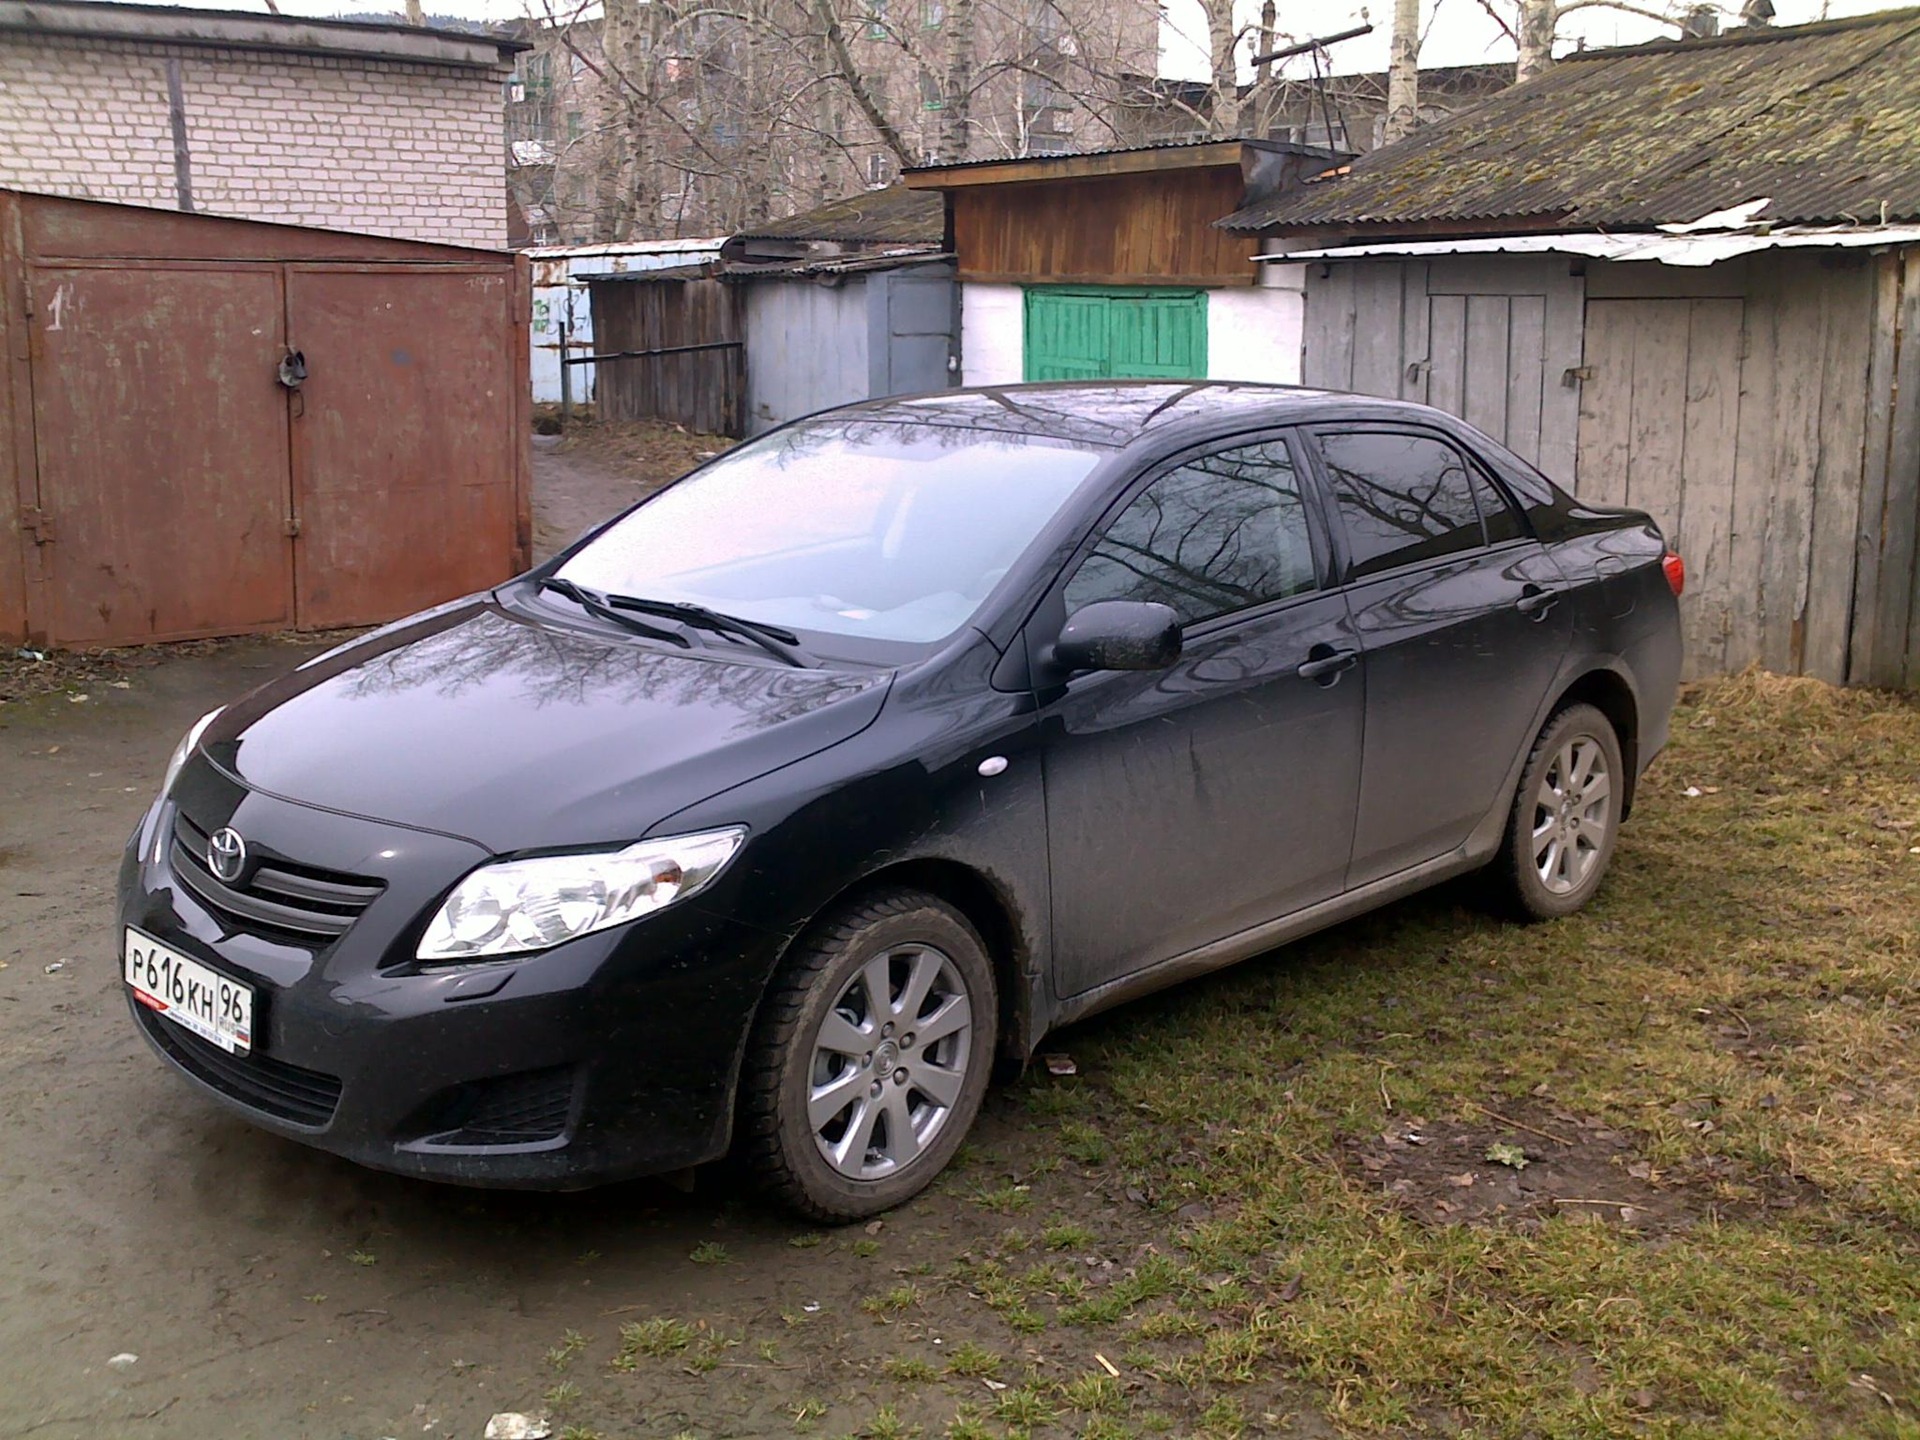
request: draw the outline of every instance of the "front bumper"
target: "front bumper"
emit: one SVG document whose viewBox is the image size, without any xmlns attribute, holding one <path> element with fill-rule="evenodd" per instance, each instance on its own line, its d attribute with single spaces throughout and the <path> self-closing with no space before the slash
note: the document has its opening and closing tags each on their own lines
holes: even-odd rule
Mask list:
<svg viewBox="0 0 1920 1440">
<path fill-rule="evenodd" d="M 382 882 L 381 893 L 338 939 L 300 939 L 226 914 L 180 876 L 166 842 L 177 817 L 173 801 L 157 802 L 128 846 L 118 882 L 120 921 L 255 988 L 253 1052 L 234 1057 L 133 1003 L 135 1022 L 153 1049 L 202 1093 L 261 1127 L 378 1169 L 469 1185 L 559 1190 L 687 1167 L 721 1156 L 730 1139 L 734 1085 L 755 1007 L 783 940 L 777 928 L 733 918 L 726 875 L 705 895 L 634 924 L 591 935 L 522 960 L 426 972 L 411 961 L 419 931 L 448 888 L 487 854 L 468 842 L 321 811 L 249 791 L 196 763 L 174 792 L 200 830 L 232 825 L 261 856 Z"/>
</svg>

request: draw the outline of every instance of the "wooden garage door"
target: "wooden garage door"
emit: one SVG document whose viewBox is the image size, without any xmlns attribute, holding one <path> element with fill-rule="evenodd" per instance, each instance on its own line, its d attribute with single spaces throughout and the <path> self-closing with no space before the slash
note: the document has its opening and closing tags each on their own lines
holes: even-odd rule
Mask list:
<svg viewBox="0 0 1920 1440">
<path fill-rule="evenodd" d="M 1140 287 L 1033 287 L 1025 295 L 1024 375 L 1029 380 L 1144 378 L 1202 379 L 1207 371 L 1206 295 L 1203 291 L 1149 289 Z"/>
<path fill-rule="evenodd" d="M 294 403 L 294 494 L 300 525 L 295 578 L 302 627 L 321 628 L 378 622 L 497 582 L 514 571 L 517 497 L 512 448 L 500 444 L 501 416 L 517 402 L 513 358 L 505 345 L 472 341 L 506 334 L 511 283 L 502 272 L 357 270 L 290 266 L 288 284 L 291 343 L 305 355 L 309 376 Z"/>
<path fill-rule="evenodd" d="M 1689 565 L 1687 602 L 1681 607 L 1689 674 L 1714 674 L 1726 667 L 1733 576 L 1730 553 L 1740 395 L 1740 354 L 1745 302 L 1737 298 L 1595 299 L 1587 305 L 1586 350 L 1588 374 L 1581 393 L 1578 465 L 1579 497 L 1605 504 L 1631 505 L 1652 515 Z"/>
<path fill-rule="evenodd" d="M 1345 262 L 1309 267 L 1303 377 L 1310 386 L 1425 402 L 1469 421 L 1557 480 L 1571 486 L 1575 471 L 1578 395 L 1570 373 L 1581 365 L 1583 283 L 1563 257 L 1496 256 Z"/>
<path fill-rule="evenodd" d="M 29 273 L 36 320 L 33 401 L 40 507 L 50 523 L 49 639 L 59 645 L 120 644 L 279 628 L 292 624 L 291 550 L 288 535 L 287 408 L 275 373 L 283 353 L 281 276 L 277 267 L 103 268 L 38 266 Z"/>
</svg>

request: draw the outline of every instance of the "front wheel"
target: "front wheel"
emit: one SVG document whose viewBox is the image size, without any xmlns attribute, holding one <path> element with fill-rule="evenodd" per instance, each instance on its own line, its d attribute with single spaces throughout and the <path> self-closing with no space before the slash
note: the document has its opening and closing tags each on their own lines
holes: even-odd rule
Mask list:
<svg viewBox="0 0 1920 1440">
<path fill-rule="evenodd" d="M 995 1058 L 998 1004 L 992 964 L 976 931 L 958 911 L 932 895 L 903 889 L 870 897 L 816 924 L 789 955 L 764 1001 L 742 1077 L 742 1153 L 765 1187 L 796 1211 L 821 1221 L 851 1221 L 894 1207 L 922 1190 L 953 1157 L 978 1112 Z"/>
<path fill-rule="evenodd" d="M 1548 919 L 1571 914 L 1584 906 L 1598 889 L 1614 849 L 1626 783 L 1618 738 L 1608 717 L 1592 705 L 1576 704 L 1556 712 L 1538 737 L 1523 770 L 1502 851 L 1491 870 L 1506 905 L 1524 919 Z"/>
</svg>

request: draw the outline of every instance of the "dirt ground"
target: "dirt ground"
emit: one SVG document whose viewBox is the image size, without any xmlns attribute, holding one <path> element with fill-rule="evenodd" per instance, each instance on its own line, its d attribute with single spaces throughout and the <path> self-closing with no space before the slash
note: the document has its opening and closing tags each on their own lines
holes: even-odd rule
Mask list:
<svg viewBox="0 0 1920 1440">
<path fill-rule="evenodd" d="M 555 1440 L 802 1435 L 883 1440 L 1467 1434 L 1900 1435 L 1920 1404 L 1910 1037 L 1920 892 L 1920 721 L 1890 699 L 1814 697 L 1796 720 L 1796 682 L 1735 681 L 1684 708 L 1605 892 L 1582 918 L 1525 931 L 1487 920 L 1446 889 L 1051 1037 L 1046 1047 L 1078 1062 L 998 1088 L 956 1164 L 924 1197 L 879 1222 L 820 1233 L 760 1204 L 724 1168 L 702 1175 L 691 1194 L 652 1181 L 557 1197 L 464 1191 L 376 1175 L 263 1133 L 198 1102 L 134 1034 L 119 980 L 112 891 L 119 855 L 179 734 L 203 711 L 293 666 L 328 640 L 281 637 L 42 660 L 0 653 L 0 1437 L 479 1438 L 496 1411 L 550 1413 Z M 707 437 L 598 431 L 536 444 L 537 546 L 543 555 L 701 457 Z"/>
<path fill-rule="evenodd" d="M 118 974 L 113 889 L 118 860 L 178 737 L 198 714 L 293 667 L 338 637 L 279 637 L 0 662 L 0 1208 L 0 1437 L 474 1437 L 496 1411 L 566 1411 L 568 1335 L 613 1340 L 622 1326 L 664 1315 L 698 1315 L 701 1333 L 789 1316 L 808 1322 L 804 1357 L 761 1363 L 752 1389 L 732 1384 L 736 1359 L 672 1373 L 696 1381 L 636 1399 L 609 1434 L 791 1434 L 803 1393 L 837 1393 L 851 1418 L 891 1392 L 867 1347 L 843 1343 L 847 1327 L 877 1324 L 859 1306 L 877 1287 L 1002 1228 L 995 1215 L 944 1191 L 866 1232 L 826 1241 L 746 1196 L 727 1174 L 705 1176 L 691 1196 L 651 1181 L 560 1197 L 461 1191 L 374 1174 L 257 1131 L 201 1102 L 159 1064 L 133 1032 Z M 543 555 L 700 458 L 712 437 L 596 435 L 571 444 L 536 436 L 537 553 Z M 1011 1156 L 1026 1143 L 1013 1102 L 1002 1098 L 979 1132 L 984 1150 Z M 967 1340 L 923 1316 L 910 1328 L 928 1346 Z"/>
</svg>

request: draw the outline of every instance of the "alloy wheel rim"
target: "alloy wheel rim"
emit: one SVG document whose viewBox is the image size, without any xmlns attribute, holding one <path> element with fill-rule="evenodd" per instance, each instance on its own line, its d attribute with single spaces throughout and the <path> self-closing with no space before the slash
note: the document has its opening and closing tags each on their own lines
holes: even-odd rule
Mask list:
<svg viewBox="0 0 1920 1440">
<path fill-rule="evenodd" d="M 897 1174 L 920 1158 L 945 1127 L 962 1092 L 972 1057 L 973 1024 L 968 989 L 952 959 L 931 945 L 898 945 L 866 963 L 850 978 L 825 1015 L 815 1037 L 808 1072 L 808 1122 L 821 1155 L 838 1174 L 851 1180 L 874 1181 Z"/>
<path fill-rule="evenodd" d="M 1611 777 L 1605 751 L 1597 738 L 1581 733 L 1565 740 L 1542 776 L 1536 795 L 1531 836 L 1533 866 L 1546 891 L 1559 896 L 1573 893 L 1586 884 L 1600 863 L 1611 821 L 1612 809 Z"/>
</svg>

